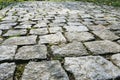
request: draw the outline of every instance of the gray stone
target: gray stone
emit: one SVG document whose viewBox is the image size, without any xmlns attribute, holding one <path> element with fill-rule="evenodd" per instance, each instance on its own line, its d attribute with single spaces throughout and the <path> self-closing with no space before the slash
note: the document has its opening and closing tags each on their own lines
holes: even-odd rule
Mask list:
<svg viewBox="0 0 120 80">
<path fill-rule="evenodd" d="M 87 32 L 78 32 L 80 33 L 76 32 L 66 32 L 65 35 L 66 37 L 70 42 L 75 41 L 87 41 L 94 40 L 95 39 L 93 35 L 91 33 Z"/>
<path fill-rule="evenodd" d="M 1 45 L 0 48 L 0 61 L 5 60 L 13 60 L 17 47 L 18 46 L 6 45 Z"/>
<path fill-rule="evenodd" d="M 0 64 L 0 80 L 13 80 L 13 79 L 15 68 L 16 67 L 15 63 L 4 63 Z"/>
<path fill-rule="evenodd" d="M 116 54 L 115 54 L 111 56 L 111 59 L 113 63 L 120 67 L 120 53 Z"/>
<path fill-rule="evenodd" d="M 52 22 L 55 23 L 65 23 L 67 21 L 64 19 L 56 19 Z"/>
<path fill-rule="evenodd" d="M 44 22 L 42 22 L 37 24 L 33 27 L 38 28 L 46 28 L 47 26 L 48 25 Z"/>
<path fill-rule="evenodd" d="M 63 33 L 59 32 L 55 34 L 51 34 L 38 37 L 40 38 L 39 44 L 40 43 L 41 44 L 48 43 L 52 44 L 65 43 L 66 41 L 66 40 L 62 34 Z"/>
<path fill-rule="evenodd" d="M 63 27 L 67 30 L 65 31 L 72 32 L 77 32 L 88 31 L 87 27 L 83 26 L 65 26 Z"/>
<path fill-rule="evenodd" d="M 7 30 L 9 31 L 2 36 L 16 36 L 25 35 L 27 32 L 27 30 L 23 29 L 21 30 Z"/>
<path fill-rule="evenodd" d="M 120 30 L 120 23 L 115 23 L 111 25 L 108 27 L 112 30 Z"/>
<path fill-rule="evenodd" d="M 82 26 L 83 24 L 79 22 L 68 22 L 67 24 L 70 26 Z"/>
<path fill-rule="evenodd" d="M 7 24 L 0 24 L 0 30 L 7 30 L 12 28 L 12 26 Z"/>
<path fill-rule="evenodd" d="M 24 25 L 19 25 L 14 28 L 21 29 L 31 28 L 31 24 L 22 24 Z"/>
<path fill-rule="evenodd" d="M 102 39 L 109 40 L 116 40 L 120 38 L 120 37 L 119 37 L 112 32 L 108 30 L 101 30 L 97 31 L 93 31 L 93 33 L 97 36 Z"/>
<path fill-rule="evenodd" d="M 105 26 L 101 25 L 88 25 L 87 27 L 91 30 L 100 31 L 98 30 L 103 30 L 107 29 Z"/>
<path fill-rule="evenodd" d="M 89 50 L 94 54 L 103 54 L 112 53 L 116 53 L 120 52 L 120 45 L 114 42 L 108 40 L 104 40 L 102 41 L 96 41 L 88 42 L 84 43 Z"/>
<path fill-rule="evenodd" d="M 52 33 L 63 32 L 61 27 L 50 27 L 49 29 L 50 33 Z"/>
<path fill-rule="evenodd" d="M 120 40 L 116 41 L 120 44 Z"/>
<path fill-rule="evenodd" d="M 59 61 L 44 61 L 42 62 L 29 62 L 25 68 L 22 78 L 22 80 L 69 80 L 68 76 L 67 75 L 61 66 L 61 65 Z"/>
<path fill-rule="evenodd" d="M 112 64 L 113 63 L 107 60 L 102 57 L 98 56 L 86 56 L 84 57 L 66 57 L 65 60 L 64 66 L 66 70 L 72 73 L 73 73 L 74 77 L 75 75 L 75 80 L 102 80 L 113 79 L 119 76 L 120 76 L 120 69 L 114 65 Z"/>
<path fill-rule="evenodd" d="M 19 49 L 18 48 L 18 52 L 15 56 L 15 59 L 20 59 L 24 60 L 31 59 L 43 59 L 47 58 L 47 49 L 45 45 L 37 45 L 33 46 L 24 46 Z"/>
<path fill-rule="evenodd" d="M 3 41 L 2 37 L 1 39 L 0 37 L 0 43 L 4 42 Z"/>
<path fill-rule="evenodd" d="M 81 42 L 78 42 L 74 41 L 74 42 L 62 45 L 57 46 L 53 46 L 51 47 L 53 52 L 53 55 L 58 56 L 64 57 L 69 56 L 75 56 L 88 55 L 88 54 L 85 48 Z"/>
<path fill-rule="evenodd" d="M 39 28 L 37 29 L 32 29 L 30 30 L 30 34 L 41 35 L 49 34 L 48 33 L 48 32 L 47 28 Z"/>
<path fill-rule="evenodd" d="M 2 43 L 4 45 L 25 45 L 32 44 L 36 44 L 36 40 L 37 36 L 31 35 L 33 36 L 29 36 L 17 37 L 13 37 L 9 38 Z"/>
<path fill-rule="evenodd" d="M 0 30 L 0 36 L 2 34 L 2 30 Z"/>
</svg>

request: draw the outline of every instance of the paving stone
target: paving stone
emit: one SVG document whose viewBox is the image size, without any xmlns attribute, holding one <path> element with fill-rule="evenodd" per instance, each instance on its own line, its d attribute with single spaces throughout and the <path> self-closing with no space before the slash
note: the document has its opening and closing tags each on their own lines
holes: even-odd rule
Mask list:
<svg viewBox="0 0 120 80">
<path fill-rule="evenodd" d="M 116 41 L 120 44 L 120 40 Z"/>
<path fill-rule="evenodd" d="M 120 69 L 114 65 L 112 64 L 113 63 L 107 60 L 102 57 L 98 56 L 86 56 L 84 57 L 66 57 L 65 60 L 64 66 L 66 70 L 72 73 L 73 73 L 73 74 L 75 78 L 75 80 L 106 80 L 115 78 L 119 76 L 120 76 Z"/>
<path fill-rule="evenodd" d="M 120 37 L 119 37 L 109 30 L 101 30 L 97 31 L 93 31 L 94 34 L 102 39 L 109 40 L 116 40 L 120 38 Z"/>
<path fill-rule="evenodd" d="M 91 25 L 89 26 L 90 25 L 86 26 L 91 30 L 99 31 L 100 30 L 106 30 L 107 28 L 105 26 L 101 25 Z"/>
<path fill-rule="evenodd" d="M 0 36 L 2 34 L 2 30 L 0 30 Z"/>
<path fill-rule="evenodd" d="M 115 54 L 111 56 L 111 59 L 113 63 L 120 67 L 120 53 L 116 54 Z"/>
<path fill-rule="evenodd" d="M 7 24 L 0 24 L 0 30 L 7 30 L 12 28 L 12 26 Z"/>
<path fill-rule="evenodd" d="M 42 35 L 48 34 L 48 32 L 47 28 L 40 28 L 38 29 L 32 29 L 30 30 L 30 34 L 41 35 Z"/>
<path fill-rule="evenodd" d="M 66 32 L 65 35 L 68 40 L 68 41 L 72 42 L 73 41 L 87 41 L 94 40 L 95 39 L 93 35 L 91 33 L 87 32 L 78 32 L 80 33 L 76 32 Z"/>
<path fill-rule="evenodd" d="M 112 30 L 120 30 L 120 23 L 115 23 L 111 25 L 108 27 Z"/>
<path fill-rule="evenodd" d="M 15 55 L 15 59 L 27 60 L 30 59 L 43 59 L 47 58 L 47 49 L 45 45 L 37 45 L 33 46 L 24 46 L 18 49 L 18 53 Z"/>
<path fill-rule="evenodd" d="M 44 22 L 42 22 L 37 24 L 33 27 L 38 28 L 46 28 L 47 26 L 48 25 Z"/>
<path fill-rule="evenodd" d="M 52 22 L 55 23 L 65 23 L 67 21 L 64 19 L 56 19 Z"/>
<path fill-rule="evenodd" d="M 3 41 L 3 38 L 0 38 L 0 43 L 4 42 Z"/>
<path fill-rule="evenodd" d="M 17 36 L 24 35 L 28 32 L 27 31 L 26 29 L 23 29 L 19 30 L 8 30 L 8 32 L 2 35 L 5 36 Z"/>
<path fill-rule="evenodd" d="M 1 45 L 0 48 L 0 61 L 5 60 L 13 60 L 13 58 L 15 54 L 17 47 L 18 46 L 5 45 Z"/>
<path fill-rule="evenodd" d="M 3 45 L 25 45 L 32 44 L 36 44 L 36 40 L 37 36 L 31 35 L 33 36 L 29 36 L 17 37 L 13 37 L 6 39 L 3 43 Z"/>
<path fill-rule="evenodd" d="M 78 42 L 74 41 L 74 42 L 66 44 L 67 45 L 63 45 L 59 46 L 61 45 L 57 46 L 53 46 L 51 47 L 53 52 L 53 55 L 62 57 L 71 56 L 75 56 L 88 55 L 88 54 L 85 48 L 81 42 Z"/>
<path fill-rule="evenodd" d="M 61 27 L 50 27 L 49 29 L 50 33 L 52 33 L 63 32 Z"/>
<path fill-rule="evenodd" d="M 18 28 L 16 29 L 22 29 L 31 28 L 31 25 L 29 24 L 22 24 L 24 25 L 19 25 L 14 28 Z"/>
<path fill-rule="evenodd" d="M 22 78 L 22 80 L 31 80 L 29 79 L 36 80 L 69 80 L 68 76 L 67 75 L 61 66 L 60 62 L 58 61 L 46 61 L 42 62 L 29 62 L 25 68 Z"/>
<path fill-rule="evenodd" d="M 68 22 L 67 24 L 70 26 L 82 26 L 83 24 L 79 22 Z"/>
<path fill-rule="evenodd" d="M 84 43 L 87 48 L 94 54 L 101 54 L 112 53 L 116 53 L 120 52 L 120 45 L 114 42 L 108 40 L 104 40 L 102 41 L 96 41 L 88 42 Z"/>
<path fill-rule="evenodd" d="M 40 43 L 41 44 L 48 43 L 52 44 L 65 43 L 66 41 L 65 37 L 62 35 L 63 34 L 59 32 L 55 34 L 51 34 L 38 37 L 40 38 L 39 44 Z"/>
<path fill-rule="evenodd" d="M 67 30 L 65 31 L 72 32 L 77 32 L 88 31 L 87 27 L 83 26 L 65 26 L 63 27 Z"/>
<path fill-rule="evenodd" d="M 13 79 L 15 68 L 16 67 L 15 63 L 4 63 L 0 64 L 0 80 L 13 80 Z"/>
</svg>

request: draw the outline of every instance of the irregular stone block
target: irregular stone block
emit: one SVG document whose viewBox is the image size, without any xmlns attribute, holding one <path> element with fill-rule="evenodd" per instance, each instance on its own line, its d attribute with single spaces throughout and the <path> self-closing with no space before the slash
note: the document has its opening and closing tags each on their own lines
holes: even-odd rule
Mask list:
<svg viewBox="0 0 120 80">
<path fill-rule="evenodd" d="M 39 35 L 43 35 L 48 34 L 48 32 L 47 28 L 40 28 L 38 29 L 32 29 L 30 30 L 30 34 Z"/>
<path fill-rule="evenodd" d="M 111 56 L 111 59 L 113 63 L 120 67 L 120 53 L 116 54 L 115 54 Z"/>
</svg>

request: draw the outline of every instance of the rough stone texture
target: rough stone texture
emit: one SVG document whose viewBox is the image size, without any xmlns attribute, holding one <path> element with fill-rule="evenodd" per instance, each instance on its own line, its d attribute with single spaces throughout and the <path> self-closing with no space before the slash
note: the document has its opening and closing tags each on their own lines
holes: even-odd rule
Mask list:
<svg viewBox="0 0 120 80">
<path fill-rule="evenodd" d="M 2 36 L 16 36 L 25 35 L 27 32 L 27 30 L 23 29 L 21 30 L 10 30 L 6 33 Z"/>
<path fill-rule="evenodd" d="M 3 42 L 3 45 L 23 45 L 32 44 L 36 44 L 36 40 L 37 36 L 31 35 L 33 36 L 29 36 L 19 37 L 15 37 L 9 38 Z"/>
<path fill-rule="evenodd" d="M 60 61 L 46 61 L 42 62 L 31 62 L 28 64 L 27 65 L 25 68 L 22 78 L 22 80 L 31 80 L 29 79 L 36 80 L 69 80 L 67 75 L 61 66 L 62 65 L 58 62 Z"/>
<path fill-rule="evenodd" d="M 47 49 L 45 45 L 37 45 L 33 46 L 24 46 L 19 49 L 18 48 L 18 53 L 16 53 L 15 58 L 16 59 L 28 60 L 29 59 L 43 59 L 47 58 Z"/>
<path fill-rule="evenodd" d="M 48 33 L 48 32 L 47 28 L 41 28 L 39 29 L 32 29 L 30 30 L 30 34 L 41 35 L 49 34 Z"/>
<path fill-rule="evenodd" d="M 114 65 L 112 64 L 113 63 L 107 60 L 102 57 L 98 56 L 88 56 L 86 57 L 76 57 L 78 58 L 74 57 L 67 57 L 66 56 L 64 65 L 66 70 L 72 73 L 73 73 L 74 77 L 75 75 L 75 80 L 103 80 L 112 79 L 117 77 L 120 76 L 120 69 Z"/>
<path fill-rule="evenodd" d="M 113 63 L 120 67 L 120 53 L 116 54 L 115 54 L 111 56 L 111 59 Z"/>
<path fill-rule="evenodd" d="M 50 33 L 52 33 L 63 32 L 61 27 L 53 27 L 49 28 Z"/>
<path fill-rule="evenodd" d="M 58 46 L 52 46 L 53 55 L 58 56 L 64 57 L 69 56 L 75 56 L 88 55 L 87 51 L 81 42 L 75 42 L 77 41 L 64 45 Z"/>
<path fill-rule="evenodd" d="M 93 33 L 102 39 L 109 40 L 116 40 L 120 38 L 120 37 L 119 37 L 112 32 L 108 30 L 100 30 L 98 31 L 93 31 Z"/>
<path fill-rule="evenodd" d="M 0 61 L 5 60 L 13 60 L 13 58 L 15 54 L 17 47 L 18 46 L 5 45 L 1 45 L 0 48 Z"/>
<path fill-rule="evenodd" d="M 7 24 L 0 24 L 0 30 L 7 30 L 11 28 L 12 28 L 12 26 Z"/>
<path fill-rule="evenodd" d="M 65 26 L 63 27 L 67 30 L 65 31 L 72 32 L 77 32 L 88 31 L 87 27 L 83 26 Z"/>
<path fill-rule="evenodd" d="M 14 28 L 18 28 L 16 29 L 22 29 L 31 28 L 31 25 L 29 24 L 22 24 L 24 25 L 19 25 Z"/>
<path fill-rule="evenodd" d="M 55 34 L 44 35 L 46 36 L 41 36 L 39 37 L 40 39 L 39 43 L 44 44 L 45 43 L 56 44 L 61 43 L 65 43 L 66 41 L 66 40 L 62 34 L 62 33 L 59 32 Z"/>
<path fill-rule="evenodd" d="M 0 80 L 13 80 L 13 77 L 16 65 L 15 67 L 15 63 L 3 63 L 1 64 L 0 65 Z"/>
<path fill-rule="evenodd" d="M 99 31 L 100 30 L 106 30 L 107 28 L 105 26 L 101 25 L 88 25 L 87 27 L 91 30 Z"/>
<path fill-rule="evenodd" d="M 96 41 L 88 42 L 84 43 L 87 48 L 94 54 L 102 54 L 111 53 L 115 53 L 120 52 L 120 45 L 114 42 L 108 40 L 104 40 L 102 41 Z"/>
<path fill-rule="evenodd" d="M 66 32 L 65 35 L 67 39 L 71 42 L 72 41 L 87 41 L 94 40 L 95 39 L 93 35 L 91 33 L 87 32 Z"/>
<path fill-rule="evenodd" d="M 42 22 L 37 24 L 33 27 L 38 28 L 43 28 L 47 27 L 47 24 L 44 22 Z"/>
</svg>

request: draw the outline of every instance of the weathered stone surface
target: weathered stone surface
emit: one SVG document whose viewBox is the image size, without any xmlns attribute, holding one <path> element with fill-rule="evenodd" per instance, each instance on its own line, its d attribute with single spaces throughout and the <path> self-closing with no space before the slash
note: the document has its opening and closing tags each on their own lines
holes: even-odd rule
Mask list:
<svg viewBox="0 0 120 80">
<path fill-rule="evenodd" d="M 16 65 L 15 67 L 15 63 L 3 63 L 1 64 L 0 65 L 0 80 L 13 80 L 14 73 Z"/>
<path fill-rule="evenodd" d="M 28 64 L 27 65 L 25 68 L 22 78 L 22 80 L 31 80 L 29 79 L 36 80 L 69 80 L 67 75 L 64 70 L 63 70 L 59 61 L 45 61 L 43 62 L 31 62 Z"/>
<path fill-rule="evenodd" d="M 102 57 L 98 56 L 87 56 L 83 57 L 66 57 L 65 60 L 64 66 L 66 70 L 72 73 L 73 73 L 74 77 L 75 75 L 75 80 L 103 80 L 112 79 L 117 77 L 120 76 L 120 69 L 112 64 L 111 62 L 107 60 Z"/>
<path fill-rule="evenodd" d="M 13 58 L 15 54 L 17 47 L 18 46 L 5 45 L 1 45 L 0 48 L 0 61 L 5 60 L 13 60 Z"/>
<path fill-rule="evenodd" d="M 17 37 L 13 37 L 9 38 L 3 42 L 3 45 L 23 45 L 32 44 L 36 44 L 36 40 L 37 36 L 31 35 L 33 36 L 29 36 Z"/>
<path fill-rule="evenodd" d="M 120 67 L 120 53 L 116 54 L 115 54 L 111 56 L 111 59 L 113 63 Z"/>
<path fill-rule="evenodd" d="M 75 56 L 88 55 L 88 54 L 85 48 L 81 42 L 75 42 L 77 41 L 70 43 L 69 43 L 65 45 L 60 45 L 62 46 L 58 45 L 60 46 L 52 46 L 53 55 L 58 56 L 64 57 L 69 56 Z"/>
<path fill-rule="evenodd" d="M 88 31 L 87 27 L 83 26 L 65 26 L 63 27 L 67 30 L 65 31 L 72 32 L 77 32 Z"/>
<path fill-rule="evenodd" d="M 32 29 L 30 30 L 30 34 L 41 35 L 42 35 L 48 34 L 48 32 L 47 28 L 40 28 L 38 29 Z"/>
<path fill-rule="evenodd" d="M 27 30 L 23 29 L 21 30 L 7 30 L 9 31 L 2 36 L 16 36 L 25 35 L 27 32 Z"/>
<path fill-rule="evenodd" d="M 2 30 L 0 30 L 0 36 L 2 34 Z"/>
<path fill-rule="evenodd" d="M 68 22 L 67 24 L 70 26 L 82 26 L 83 24 L 79 22 Z"/>
<path fill-rule="evenodd" d="M 31 24 L 22 24 L 24 25 L 19 25 L 14 28 L 21 29 L 31 28 Z"/>
<path fill-rule="evenodd" d="M 120 45 L 114 42 L 108 40 L 104 40 L 102 41 L 96 41 L 88 42 L 84 43 L 89 50 L 94 54 L 102 54 L 111 53 L 115 53 L 120 52 Z"/>
<path fill-rule="evenodd" d="M 52 33 L 63 32 L 61 27 L 50 27 L 49 29 L 50 33 Z"/>
<path fill-rule="evenodd" d="M 45 45 L 37 45 L 33 46 L 24 46 L 19 49 L 18 48 L 18 52 L 15 56 L 15 59 L 20 59 L 24 60 L 31 59 L 45 59 L 47 56 L 47 49 Z"/>
<path fill-rule="evenodd" d="M 62 33 L 59 32 L 55 34 L 51 34 L 38 37 L 40 38 L 40 39 L 39 43 L 44 44 L 45 43 L 56 44 L 61 43 L 65 43 L 66 41 L 66 40 L 62 34 Z"/>
<path fill-rule="evenodd" d="M 91 33 L 87 32 L 66 32 L 65 35 L 67 39 L 71 42 L 72 41 L 85 41 L 94 40 L 95 39 L 93 35 Z"/>
<path fill-rule="evenodd" d="M 38 28 L 46 28 L 47 26 L 48 25 L 44 22 L 42 22 L 37 24 L 33 27 Z"/>
<path fill-rule="evenodd" d="M 120 37 L 119 37 L 112 32 L 108 30 L 100 30 L 98 31 L 93 31 L 93 33 L 102 39 L 109 40 L 116 40 L 120 38 Z"/>
<path fill-rule="evenodd" d="M 0 24 L 0 30 L 7 30 L 11 28 L 12 28 L 12 26 L 7 24 Z"/>
</svg>

